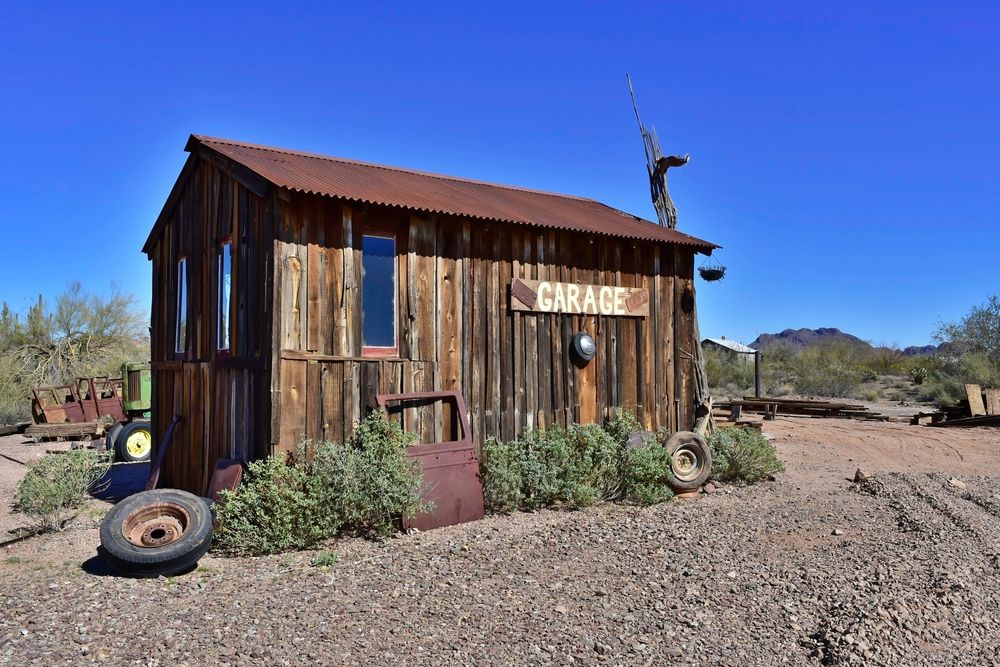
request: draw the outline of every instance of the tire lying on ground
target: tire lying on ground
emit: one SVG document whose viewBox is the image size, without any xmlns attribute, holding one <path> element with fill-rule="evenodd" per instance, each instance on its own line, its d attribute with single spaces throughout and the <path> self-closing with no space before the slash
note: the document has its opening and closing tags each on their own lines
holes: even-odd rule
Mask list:
<svg viewBox="0 0 1000 667">
<path fill-rule="evenodd" d="M 703 438 L 696 433 L 688 431 L 678 431 L 670 436 L 665 445 L 671 456 L 671 468 L 674 478 L 669 485 L 676 491 L 689 491 L 699 489 L 708 479 L 711 473 L 712 462 L 711 451 Z"/>
<path fill-rule="evenodd" d="M 98 552 L 111 568 L 121 575 L 140 577 L 168 576 L 190 570 L 208 550 L 212 542 L 213 521 L 212 512 L 204 499 L 184 491 L 173 489 L 155 489 L 134 494 L 116 504 L 102 522 L 100 531 L 101 545 Z"/>
<path fill-rule="evenodd" d="M 151 426 L 149 421 L 138 420 L 126 424 L 116 436 L 116 452 L 118 460 L 126 462 L 138 462 L 150 460 L 152 445 Z"/>
</svg>

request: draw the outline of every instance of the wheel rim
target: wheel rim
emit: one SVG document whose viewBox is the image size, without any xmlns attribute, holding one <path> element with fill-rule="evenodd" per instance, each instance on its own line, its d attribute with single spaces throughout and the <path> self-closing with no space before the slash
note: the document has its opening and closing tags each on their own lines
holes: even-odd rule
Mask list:
<svg viewBox="0 0 1000 667">
<path fill-rule="evenodd" d="M 122 535 L 127 541 L 136 546 L 147 548 L 161 547 L 175 542 L 185 533 L 191 522 L 190 515 L 184 507 L 176 503 L 161 502 L 146 505 L 134 511 L 126 517 L 122 524 Z"/>
<path fill-rule="evenodd" d="M 139 430 L 129 435 L 126 441 L 126 450 L 130 456 L 137 458 L 142 458 L 149 454 L 151 447 L 151 436 L 149 432 L 145 430 Z"/>
<path fill-rule="evenodd" d="M 688 482 L 695 480 L 700 475 L 704 468 L 704 462 L 698 449 L 688 446 L 681 446 L 673 453 L 671 468 L 676 478 L 681 481 Z"/>
</svg>

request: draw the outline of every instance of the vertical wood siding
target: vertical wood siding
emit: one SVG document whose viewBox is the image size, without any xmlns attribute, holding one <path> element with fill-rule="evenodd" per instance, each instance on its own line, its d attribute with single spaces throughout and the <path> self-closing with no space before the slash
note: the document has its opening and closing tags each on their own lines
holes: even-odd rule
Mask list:
<svg viewBox="0 0 1000 667">
<path fill-rule="evenodd" d="M 182 415 L 163 473 L 163 483 L 201 493 L 217 457 L 248 459 L 292 451 L 303 438 L 344 441 L 379 393 L 457 388 L 466 396 L 475 442 L 491 437 L 512 439 L 529 428 L 599 421 L 621 406 L 635 412 L 646 428 L 690 428 L 693 423 L 693 252 L 686 248 L 430 214 L 415 215 L 401 209 L 361 205 L 285 191 L 256 194 L 233 178 L 224 160 L 196 156 L 150 253 L 153 264 L 152 358 L 154 431 L 157 443 L 175 414 Z M 516 278 L 635 287 L 649 289 L 650 315 L 640 318 L 513 312 L 509 306 L 509 284 Z M 397 316 L 398 358 L 365 358 L 362 353 L 361 236 L 368 231 L 395 234 L 398 256 Z M 233 238 L 232 349 L 229 355 L 216 354 L 216 243 L 227 234 Z M 455 418 L 437 406 L 408 409 L 395 418 L 425 441 L 455 438 Z M 178 258 L 188 260 L 187 350 L 173 353 Z M 572 336 L 583 329 L 596 337 L 596 359 L 581 369 L 570 358 Z"/>
<path fill-rule="evenodd" d="M 270 320 L 265 305 L 272 300 L 270 279 L 273 238 L 265 201 L 230 178 L 222 166 L 193 157 L 194 165 L 150 253 L 153 266 L 153 286 L 151 320 L 152 410 L 154 441 L 157 446 L 175 414 L 184 419 L 175 430 L 162 473 L 161 484 L 204 494 L 211 468 L 219 457 L 248 461 L 268 453 Z M 216 352 L 218 269 L 216 259 L 218 241 L 227 236 L 232 238 L 231 334 L 229 354 Z M 185 352 L 175 353 L 177 262 L 183 256 L 187 261 L 188 299 Z"/>
<path fill-rule="evenodd" d="M 532 427 L 599 421 L 621 406 L 635 412 L 647 429 L 689 427 L 693 422 L 693 252 L 670 245 L 636 242 L 427 214 L 422 216 L 386 207 L 354 205 L 304 194 L 277 200 L 274 315 L 280 348 L 272 351 L 276 373 L 272 379 L 273 448 L 291 452 L 302 437 L 345 439 L 379 392 L 458 388 L 466 396 L 476 442 L 491 436 L 510 440 Z M 394 232 L 397 237 L 399 358 L 364 359 L 361 338 L 361 235 L 369 230 Z M 509 309 L 509 286 L 513 277 L 639 287 L 650 290 L 650 315 L 644 318 L 522 313 Z M 426 441 L 449 437 L 450 415 L 427 408 L 404 413 L 405 425 Z M 580 369 L 569 357 L 572 335 L 585 329 L 599 341 L 595 361 Z"/>
</svg>

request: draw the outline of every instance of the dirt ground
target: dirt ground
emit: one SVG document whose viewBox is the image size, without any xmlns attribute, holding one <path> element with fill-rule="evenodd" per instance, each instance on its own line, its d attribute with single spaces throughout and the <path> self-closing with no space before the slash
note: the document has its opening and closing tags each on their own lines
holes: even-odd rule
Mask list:
<svg viewBox="0 0 1000 667">
<path fill-rule="evenodd" d="M 139 581 L 111 577 L 94 556 L 98 531 L 83 527 L 14 544 L 0 550 L 0 664 L 221 664 L 642 664 L 689 665 L 994 664 L 1000 648 L 1000 456 L 1000 429 L 935 428 L 837 419 L 780 418 L 762 425 L 788 468 L 776 481 L 746 488 L 727 486 L 699 499 L 649 508 L 605 505 L 585 510 L 524 513 L 378 542 L 344 538 L 328 546 L 340 559 L 330 567 L 311 567 L 314 552 L 253 559 L 204 558 L 197 571 L 177 578 Z M 18 465 L 0 457 L 0 496 L 9 498 Z M 850 483 L 858 467 L 872 476 L 863 485 Z M 0 452 L 20 446 L 4 440 Z"/>
</svg>

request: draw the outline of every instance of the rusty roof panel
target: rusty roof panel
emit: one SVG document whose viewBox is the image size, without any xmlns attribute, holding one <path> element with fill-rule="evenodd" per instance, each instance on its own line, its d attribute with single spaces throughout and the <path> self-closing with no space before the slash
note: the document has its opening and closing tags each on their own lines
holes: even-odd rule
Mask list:
<svg viewBox="0 0 1000 667">
<path fill-rule="evenodd" d="M 277 186 L 295 191 L 423 211 L 643 240 L 667 242 L 692 246 L 698 251 L 709 252 L 718 246 L 613 208 L 591 199 L 421 172 L 393 167 L 197 135 L 192 135 L 186 150 L 192 151 L 196 145 L 203 145 L 239 163 Z"/>
</svg>

